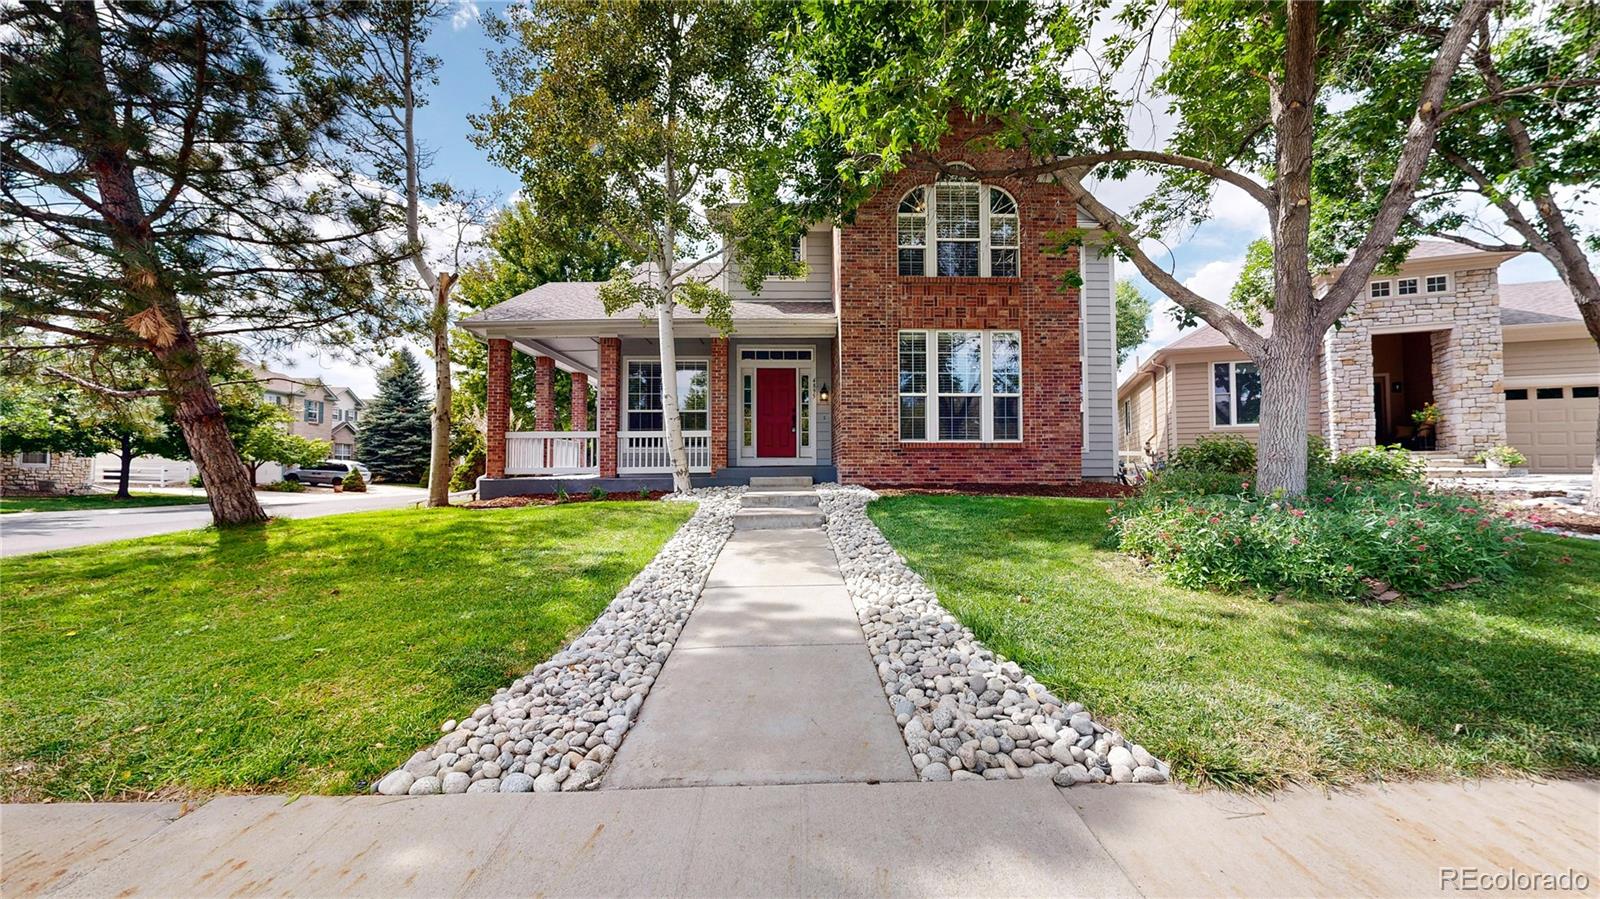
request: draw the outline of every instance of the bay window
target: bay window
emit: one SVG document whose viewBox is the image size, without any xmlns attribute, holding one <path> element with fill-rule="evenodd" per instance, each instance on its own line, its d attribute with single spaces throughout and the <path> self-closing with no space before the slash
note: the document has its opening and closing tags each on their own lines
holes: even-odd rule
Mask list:
<svg viewBox="0 0 1600 899">
<path fill-rule="evenodd" d="M 917 331 L 899 332 L 899 424 L 901 441 L 988 442 L 1012 442 L 1021 440 L 1021 393 L 1020 332 L 1010 331 L 951 330 Z"/>
<path fill-rule="evenodd" d="M 1246 426 L 1258 424 L 1261 404 L 1261 380 L 1256 365 L 1250 362 L 1222 362 L 1213 364 L 1213 427 Z"/>
<path fill-rule="evenodd" d="M 663 383 L 661 363 L 657 360 L 630 360 L 627 364 L 627 408 L 626 431 L 657 432 L 665 430 L 662 396 Z M 677 376 L 674 384 L 680 412 L 681 425 L 684 432 L 703 432 L 708 430 L 709 366 L 706 360 L 682 360 L 677 363 Z"/>
</svg>

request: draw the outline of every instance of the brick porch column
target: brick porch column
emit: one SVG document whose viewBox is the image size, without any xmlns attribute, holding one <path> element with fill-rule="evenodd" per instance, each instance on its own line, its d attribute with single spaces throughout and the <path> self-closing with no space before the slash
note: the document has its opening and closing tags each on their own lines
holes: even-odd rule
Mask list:
<svg viewBox="0 0 1600 899">
<path fill-rule="evenodd" d="M 555 403 L 554 380 L 555 360 L 548 356 L 536 356 L 536 429 L 542 431 L 555 431 L 557 427 L 557 411 Z"/>
<path fill-rule="evenodd" d="M 574 371 L 571 375 L 570 417 L 570 431 L 588 431 L 588 379 L 586 374 Z"/>
<path fill-rule="evenodd" d="M 712 339 L 709 366 L 709 386 L 710 452 L 711 469 L 714 474 L 728 466 L 729 386 L 728 374 L 729 358 L 729 341 L 725 338 L 717 337 Z"/>
<path fill-rule="evenodd" d="M 488 364 L 486 442 L 486 476 L 490 478 L 501 478 L 505 476 L 506 454 L 506 434 L 509 424 L 510 371 L 512 349 L 510 341 L 502 339 L 489 339 L 488 344 Z"/>
<path fill-rule="evenodd" d="M 620 398 L 620 339 L 612 337 L 598 338 L 599 358 L 599 389 L 597 399 L 597 415 L 599 475 L 604 478 L 616 477 L 618 473 L 618 441 Z"/>
</svg>

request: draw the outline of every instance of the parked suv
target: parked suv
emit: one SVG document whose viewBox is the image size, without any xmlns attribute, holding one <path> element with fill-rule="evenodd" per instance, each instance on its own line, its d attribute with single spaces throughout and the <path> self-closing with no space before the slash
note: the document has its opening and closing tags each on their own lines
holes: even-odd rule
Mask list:
<svg viewBox="0 0 1600 899">
<path fill-rule="evenodd" d="M 311 485 L 331 486 L 336 483 L 341 483 L 351 469 L 359 471 L 364 482 L 371 484 L 371 474 L 366 466 L 357 462 L 345 460 L 326 460 L 314 465 L 297 468 L 284 475 L 285 480 Z"/>
</svg>

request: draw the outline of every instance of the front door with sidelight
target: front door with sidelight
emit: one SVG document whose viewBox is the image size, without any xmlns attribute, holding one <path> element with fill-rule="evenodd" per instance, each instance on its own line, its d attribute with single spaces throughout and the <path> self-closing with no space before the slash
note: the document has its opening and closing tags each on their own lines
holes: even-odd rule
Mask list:
<svg viewBox="0 0 1600 899">
<path fill-rule="evenodd" d="M 797 456 L 797 431 L 798 417 L 796 368 L 756 368 L 756 448 L 758 457 L 779 458 L 792 458 Z"/>
</svg>

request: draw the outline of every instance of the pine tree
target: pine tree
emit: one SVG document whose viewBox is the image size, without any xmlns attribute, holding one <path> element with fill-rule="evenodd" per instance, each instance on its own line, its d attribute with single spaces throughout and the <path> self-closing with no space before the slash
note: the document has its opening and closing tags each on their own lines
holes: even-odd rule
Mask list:
<svg viewBox="0 0 1600 899">
<path fill-rule="evenodd" d="M 429 461 L 431 434 L 431 413 L 418 361 L 409 350 L 402 349 L 394 353 L 388 366 L 380 373 L 378 395 L 364 415 L 357 457 L 372 470 L 374 479 L 392 482 L 417 483 Z"/>
</svg>

